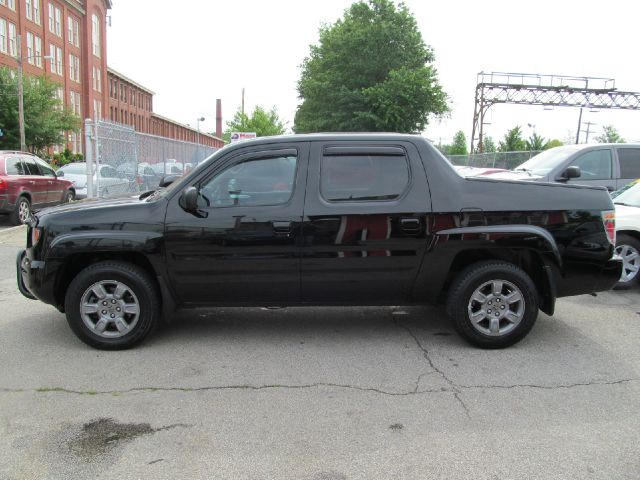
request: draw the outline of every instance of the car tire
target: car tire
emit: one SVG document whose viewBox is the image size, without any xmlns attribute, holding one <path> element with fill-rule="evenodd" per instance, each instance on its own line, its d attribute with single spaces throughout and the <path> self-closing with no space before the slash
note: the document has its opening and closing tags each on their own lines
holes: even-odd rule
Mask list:
<svg viewBox="0 0 640 480">
<path fill-rule="evenodd" d="M 160 314 L 160 297 L 155 283 L 150 275 L 140 267 L 126 262 L 114 261 L 105 261 L 88 266 L 73 279 L 67 290 L 65 297 L 65 309 L 69 326 L 79 339 L 93 347 L 105 350 L 120 350 L 130 348 L 142 342 L 159 322 Z"/>
<path fill-rule="evenodd" d="M 470 343 L 481 348 L 496 349 L 508 347 L 523 339 L 533 327 L 538 317 L 539 302 L 537 290 L 531 278 L 520 268 L 508 262 L 496 261 L 485 261 L 471 265 L 457 275 L 449 290 L 446 309 L 458 333 Z"/>
<path fill-rule="evenodd" d="M 75 198 L 75 195 L 73 191 L 69 190 L 65 193 L 65 194 L 63 198 L 63 203 L 68 203 L 72 202 Z"/>
<path fill-rule="evenodd" d="M 640 268 L 640 241 L 631 235 L 621 233 L 617 235 L 615 251 L 623 260 L 623 268 L 621 278 L 614 288 L 619 289 L 628 289 L 637 286 L 640 279 L 640 275 L 638 271 Z"/>
<path fill-rule="evenodd" d="M 20 196 L 17 201 L 15 207 L 13 211 L 10 215 L 10 220 L 13 225 L 21 225 L 26 223 L 31 214 L 31 204 L 29 200 L 26 196 Z"/>
</svg>

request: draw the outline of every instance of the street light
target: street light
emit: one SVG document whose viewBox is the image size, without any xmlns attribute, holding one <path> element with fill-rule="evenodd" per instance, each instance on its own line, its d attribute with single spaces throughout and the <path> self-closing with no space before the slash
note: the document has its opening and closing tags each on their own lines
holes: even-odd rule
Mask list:
<svg viewBox="0 0 640 480">
<path fill-rule="evenodd" d="M 197 119 L 197 162 L 200 162 L 200 122 L 205 121 L 205 117 L 201 117 Z"/>
<path fill-rule="evenodd" d="M 18 91 L 19 113 L 20 148 L 21 151 L 26 151 L 26 140 L 24 118 L 24 100 L 23 77 L 23 60 L 27 60 L 31 58 L 41 57 L 46 60 L 53 60 L 52 56 L 33 55 L 22 58 L 21 35 L 17 35 L 17 53 L 18 75 Z"/>
</svg>

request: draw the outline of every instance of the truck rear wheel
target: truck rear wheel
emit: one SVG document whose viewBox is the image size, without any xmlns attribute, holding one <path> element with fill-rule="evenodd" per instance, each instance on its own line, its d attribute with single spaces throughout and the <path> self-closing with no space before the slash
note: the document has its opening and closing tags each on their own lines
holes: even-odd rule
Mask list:
<svg viewBox="0 0 640 480">
<path fill-rule="evenodd" d="M 488 261 L 473 264 L 461 272 L 456 278 L 450 288 L 447 300 L 447 313 L 451 318 L 457 331 L 470 343 L 479 347 L 491 349 L 504 348 L 517 343 L 529 333 L 536 321 L 539 307 L 537 290 L 531 278 L 520 268 L 507 262 L 497 261 Z"/>
<path fill-rule="evenodd" d="M 78 338 L 87 344 L 98 349 L 115 350 L 130 348 L 143 341 L 158 322 L 159 314 L 159 297 L 155 284 L 146 271 L 132 264 L 116 261 L 105 261 L 87 267 L 76 276 L 68 287 L 65 298 L 65 309 L 69 325 Z"/>
</svg>

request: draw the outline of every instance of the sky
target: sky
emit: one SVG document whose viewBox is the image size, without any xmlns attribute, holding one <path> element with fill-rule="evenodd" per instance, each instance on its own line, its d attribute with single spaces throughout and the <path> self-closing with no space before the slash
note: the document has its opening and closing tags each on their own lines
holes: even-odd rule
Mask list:
<svg viewBox="0 0 640 480">
<path fill-rule="evenodd" d="M 290 130 L 299 101 L 296 88 L 302 62 L 309 52 L 309 45 L 317 43 L 319 25 L 335 22 L 352 2 L 348 0 L 141 0 L 114 0 L 107 32 L 109 66 L 155 92 L 154 112 L 195 127 L 197 117 L 206 117 L 200 128 L 206 131 L 215 131 L 215 99 L 222 98 L 223 122 L 230 120 L 241 104 L 241 90 L 245 87 L 245 112 L 255 106 L 276 107 Z M 470 138 L 472 126 L 475 88 L 479 72 L 512 72 L 613 78 L 619 91 L 640 91 L 640 70 L 636 64 L 640 44 L 637 21 L 640 16 L 640 2 L 633 0 L 554 0 L 521 1 L 485 0 L 404 0 L 415 16 L 425 41 L 434 51 L 440 81 L 449 97 L 451 112 L 445 119 L 432 119 L 423 134 L 435 142 L 450 143 L 456 131 L 461 130 Z M 564 107 L 547 110 L 540 106 L 494 105 L 487 112 L 485 131 L 498 141 L 509 128 L 520 125 L 526 138 L 534 131 L 546 138 L 575 139 L 580 109 Z M 592 122 L 590 141 L 600 134 L 604 125 L 613 124 L 628 141 L 640 141 L 640 111 L 605 110 L 591 111 L 584 109 L 582 122 Z"/>
</svg>

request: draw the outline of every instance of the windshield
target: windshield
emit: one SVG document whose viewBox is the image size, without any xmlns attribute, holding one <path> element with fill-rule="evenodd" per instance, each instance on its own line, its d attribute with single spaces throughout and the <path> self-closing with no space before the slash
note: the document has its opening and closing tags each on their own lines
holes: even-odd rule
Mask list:
<svg viewBox="0 0 640 480">
<path fill-rule="evenodd" d="M 76 174 L 80 175 L 85 174 L 86 176 L 86 164 L 69 164 L 60 168 L 60 170 L 64 172 L 66 174 Z"/>
<path fill-rule="evenodd" d="M 636 184 L 629 188 L 624 191 L 615 197 L 614 203 L 637 207 L 640 207 L 640 183 L 636 183 Z"/>
<path fill-rule="evenodd" d="M 535 175 L 544 176 L 551 172 L 554 168 L 560 164 L 583 146 L 577 145 L 571 145 L 573 146 L 557 147 L 544 151 L 515 168 L 515 170 L 525 170 L 530 172 Z"/>
</svg>

